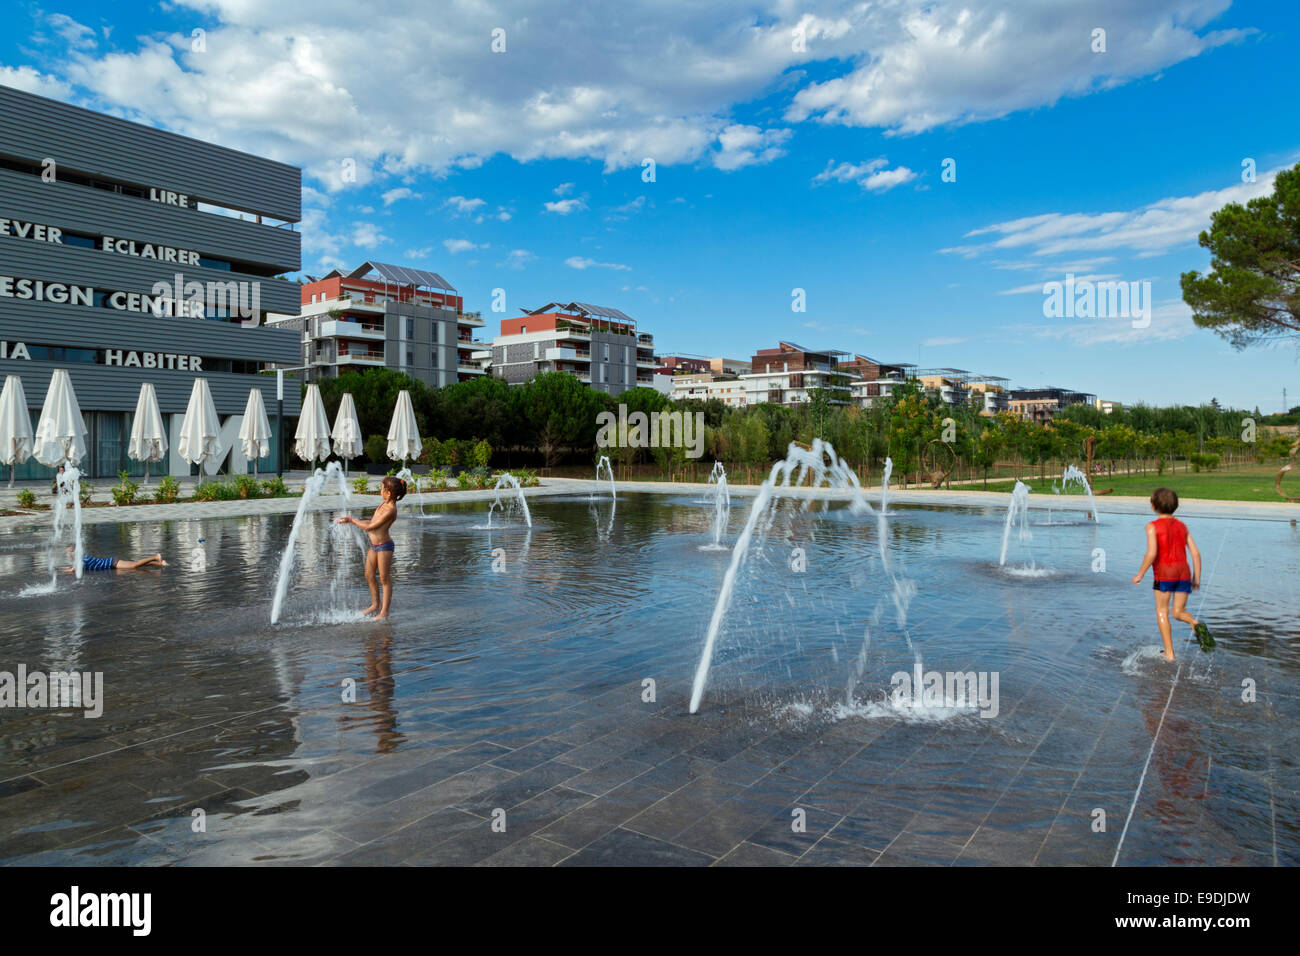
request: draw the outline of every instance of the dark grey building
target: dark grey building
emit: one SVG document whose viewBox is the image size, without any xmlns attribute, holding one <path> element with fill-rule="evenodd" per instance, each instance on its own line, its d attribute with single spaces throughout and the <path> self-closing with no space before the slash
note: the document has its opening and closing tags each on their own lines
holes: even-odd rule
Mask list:
<svg viewBox="0 0 1300 956">
<path fill-rule="evenodd" d="M 153 382 L 162 413 L 171 430 L 169 471 L 185 473 L 189 467 L 175 454 L 177 432 L 196 377 L 208 380 L 234 468 L 244 466 L 236 436 L 250 388 L 259 387 L 275 428 L 275 377 L 260 373 L 276 365 L 298 366 L 298 335 L 265 325 L 269 313 L 297 314 L 300 285 L 275 277 L 300 269 L 301 172 L 298 168 L 0 86 L 0 375 L 20 375 L 35 424 L 53 368 L 67 369 L 89 430 L 88 457 L 81 467 L 95 478 L 143 470 L 125 456 L 132 418 L 142 381 Z M 298 415 L 300 386 L 290 379 L 285 385 L 285 415 Z M 18 477 L 44 477 L 49 471 L 33 460 L 18 469 Z M 275 458 L 258 462 L 262 472 L 275 468 Z"/>
<path fill-rule="evenodd" d="M 501 334 L 493 341 L 491 373 L 510 384 L 523 384 L 539 374 L 557 371 L 569 372 L 596 390 L 616 395 L 635 387 L 652 387 L 654 366 L 653 337 L 648 333 L 638 331 L 634 320 L 619 310 L 585 303 L 552 302 L 540 308 L 526 311 L 523 316 L 501 321 Z"/>
<path fill-rule="evenodd" d="M 336 270 L 318 279 L 311 277 L 301 288 L 302 302 L 300 315 L 273 320 L 278 327 L 295 329 L 301 336 L 301 364 L 307 366 L 310 381 L 378 367 L 404 372 L 434 388 L 486 374 L 471 354 L 488 343 L 474 341 L 474 334 L 484 324 L 480 312 L 463 312 L 463 299 L 441 274 L 409 267 L 368 261 L 346 274 Z"/>
</svg>

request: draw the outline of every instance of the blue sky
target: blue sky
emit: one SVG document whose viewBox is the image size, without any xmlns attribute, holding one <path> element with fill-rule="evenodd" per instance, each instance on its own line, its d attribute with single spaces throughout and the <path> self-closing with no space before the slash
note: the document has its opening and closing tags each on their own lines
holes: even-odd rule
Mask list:
<svg viewBox="0 0 1300 956">
<path fill-rule="evenodd" d="M 1269 411 L 1300 402 L 1300 367 L 1294 345 L 1238 352 L 1193 324 L 1178 291 L 1179 272 L 1209 265 L 1195 238 L 1221 204 L 1269 191 L 1270 174 L 1300 161 L 1298 20 L 1290 3 L 1171 0 L 1144 3 L 1013 0 L 980 4 L 745 2 L 596 5 L 586 14 L 554 1 L 374 5 L 360 21 L 353 4 L 291 0 L 264 7 L 229 0 L 117 7 L 61 2 L 8 5 L 0 47 L 0 82 L 304 166 L 304 272 L 374 259 L 431 268 L 447 276 L 496 331 L 491 290 L 504 289 L 508 316 L 556 298 L 618 306 L 655 334 L 659 352 L 746 357 L 783 339 L 895 360 L 1002 375 L 1019 385 L 1060 384 L 1128 403 L 1219 402 Z M 1155 315 L 1147 329 L 1126 319 L 1044 318 L 1042 285 L 1067 274 L 1150 283 Z M 791 311 L 793 289 L 805 290 L 806 312 Z M 944 159 L 956 160 L 956 182 L 941 180 Z M 1094 52 L 1093 29 L 1105 29 L 1106 51 Z M 1256 182 L 1242 182 L 1244 159 L 1254 160 Z M 644 158 L 655 159 L 655 182 L 643 181 Z M 492 51 L 493 29 L 504 30 L 505 51 Z"/>
</svg>

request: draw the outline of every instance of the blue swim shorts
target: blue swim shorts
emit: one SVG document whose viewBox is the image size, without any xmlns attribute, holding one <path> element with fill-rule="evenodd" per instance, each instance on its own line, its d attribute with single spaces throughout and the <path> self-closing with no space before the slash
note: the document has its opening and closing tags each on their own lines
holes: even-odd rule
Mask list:
<svg viewBox="0 0 1300 956">
<path fill-rule="evenodd" d="M 1176 581 L 1155 581 L 1152 589 L 1166 592 L 1190 593 L 1192 589 L 1192 583 L 1190 579 L 1184 579 Z"/>
</svg>

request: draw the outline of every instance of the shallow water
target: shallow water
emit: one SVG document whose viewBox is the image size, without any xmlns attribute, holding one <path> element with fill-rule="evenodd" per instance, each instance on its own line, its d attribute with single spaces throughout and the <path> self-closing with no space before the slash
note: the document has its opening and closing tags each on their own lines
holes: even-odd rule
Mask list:
<svg viewBox="0 0 1300 956">
<path fill-rule="evenodd" d="M 713 513 L 689 497 L 632 494 L 609 500 L 533 498 L 533 525 L 485 529 L 486 506 L 430 506 L 431 520 L 395 524 L 393 620 L 366 622 L 360 550 L 342 555 L 345 587 L 330 601 L 338 561 L 301 559 L 278 626 L 268 624 L 276 569 L 292 516 L 94 526 L 86 529 L 86 554 L 134 557 L 162 550 L 171 567 L 63 578 L 47 591 L 41 540 L 0 535 L 1 669 L 103 671 L 106 709 L 98 720 L 50 710 L 0 709 L 0 861 L 11 863 L 480 862 L 704 862 L 761 848 L 776 862 L 1007 862 L 1121 864 L 1287 864 L 1300 860 L 1295 729 L 1300 710 L 1300 532 L 1284 523 L 1201 519 L 1189 522 L 1205 556 L 1205 587 L 1188 604 L 1215 629 L 1219 650 L 1202 655 L 1179 624 L 1173 666 L 1143 650 L 1158 643 L 1149 585 L 1129 583 L 1145 545 L 1140 516 L 1103 515 L 1102 524 L 1036 524 L 1026 553 L 1013 541 L 1005 568 L 998 567 L 1004 511 L 891 505 L 886 541 L 895 572 L 912 589 L 904 627 L 880 559 L 877 521 L 838 506 L 793 510 L 773 527 L 738 585 L 698 715 L 685 714 L 691 678 L 730 552 L 708 550 Z M 998 674 L 997 716 L 945 697 L 933 706 L 895 699 L 893 675 L 913 672 L 918 654 L 924 672 Z M 314 515 L 301 531 L 304 554 L 331 554 L 329 514 Z M 732 507 L 728 544 L 747 518 L 747 499 Z M 489 819 L 499 807 L 517 824 L 494 836 Z M 808 832 L 790 832 L 793 807 L 809 810 Z M 792 548 L 804 549 L 807 571 L 790 570 Z M 192 810 L 203 809 L 207 831 L 194 833 Z M 1106 812 L 1106 831 L 1093 832 L 1098 807 Z"/>
</svg>

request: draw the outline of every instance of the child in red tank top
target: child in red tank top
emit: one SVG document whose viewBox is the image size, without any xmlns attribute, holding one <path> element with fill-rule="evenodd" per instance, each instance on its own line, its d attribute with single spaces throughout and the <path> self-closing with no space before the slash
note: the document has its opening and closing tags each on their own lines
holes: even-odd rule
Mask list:
<svg viewBox="0 0 1300 956">
<path fill-rule="evenodd" d="M 1186 525 L 1173 516 L 1178 506 L 1178 495 L 1171 489 L 1158 487 L 1151 497 L 1151 507 L 1159 517 L 1146 525 L 1147 549 L 1142 566 L 1132 580 L 1135 585 L 1140 583 L 1149 567 L 1153 569 L 1153 587 L 1158 625 L 1164 646 L 1164 658 L 1169 661 L 1175 660 L 1170 617 L 1191 625 L 1203 651 L 1215 646 L 1207 627 L 1184 609 L 1191 590 L 1200 589 L 1201 555 Z M 1191 567 L 1186 559 L 1189 550 L 1192 558 Z"/>
</svg>

